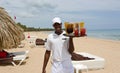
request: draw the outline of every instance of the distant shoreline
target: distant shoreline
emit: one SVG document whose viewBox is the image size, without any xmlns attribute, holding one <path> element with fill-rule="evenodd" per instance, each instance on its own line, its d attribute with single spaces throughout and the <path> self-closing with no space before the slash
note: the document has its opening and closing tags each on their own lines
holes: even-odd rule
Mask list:
<svg viewBox="0 0 120 73">
<path fill-rule="evenodd" d="M 99 39 L 107 40 L 116 41 L 120 41 L 120 30 L 112 30 L 114 29 L 107 31 L 109 30 L 98 30 L 94 31 L 96 30 L 90 30 L 92 31 L 88 30 L 87 33 L 87 37 Z M 49 34 L 53 32 L 51 29 L 51 31 L 47 31 L 43 30 L 45 31 L 25 31 L 28 32 L 42 32 L 46 34 Z M 115 34 L 115 32 L 116 32 L 116 33 Z"/>
</svg>

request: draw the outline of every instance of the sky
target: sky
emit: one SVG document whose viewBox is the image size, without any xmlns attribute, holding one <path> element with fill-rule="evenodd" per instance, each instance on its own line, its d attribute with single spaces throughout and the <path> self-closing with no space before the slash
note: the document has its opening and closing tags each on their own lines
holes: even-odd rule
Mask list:
<svg viewBox="0 0 120 73">
<path fill-rule="evenodd" d="M 8 12 L 10 16 L 14 19 L 14 16 L 16 16 L 15 22 L 19 22 L 29 27 L 42 28 L 52 28 L 52 19 L 55 17 L 60 17 L 63 23 L 63 28 L 64 26 L 64 22 L 79 22 L 84 21 L 85 23 L 85 28 L 90 29 L 120 29 L 120 0 L 0 0 L 0 7 L 2 7 Z"/>
</svg>

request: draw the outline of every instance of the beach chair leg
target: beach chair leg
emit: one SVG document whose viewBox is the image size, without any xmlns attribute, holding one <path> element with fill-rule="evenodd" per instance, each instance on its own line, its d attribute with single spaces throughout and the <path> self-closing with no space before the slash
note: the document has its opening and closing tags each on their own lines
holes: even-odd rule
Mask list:
<svg viewBox="0 0 120 73">
<path fill-rule="evenodd" d="M 18 66 L 22 64 L 21 63 L 25 60 L 23 59 L 19 62 Z"/>
<path fill-rule="evenodd" d="M 88 73 L 88 67 L 87 66 L 82 64 L 79 64 L 73 68 L 75 69 L 74 72 L 77 73 L 82 73 L 82 69 L 83 70 L 87 71 L 85 72 Z"/>
<path fill-rule="evenodd" d="M 78 69 L 76 69 L 76 73 L 82 73 L 82 71 Z"/>
<path fill-rule="evenodd" d="M 17 66 L 16 65 L 12 60 L 11 64 L 12 62 L 13 66 Z"/>
</svg>

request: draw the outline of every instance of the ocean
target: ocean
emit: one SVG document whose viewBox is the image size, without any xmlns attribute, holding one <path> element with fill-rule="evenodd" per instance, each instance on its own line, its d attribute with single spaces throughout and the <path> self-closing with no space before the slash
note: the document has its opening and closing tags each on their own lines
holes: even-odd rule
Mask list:
<svg viewBox="0 0 120 73">
<path fill-rule="evenodd" d="M 107 39 L 120 41 L 120 29 L 98 29 L 96 30 L 87 30 L 87 33 L 88 37 L 92 37 L 104 39 Z"/>
<path fill-rule="evenodd" d="M 85 30 L 88 32 L 86 32 L 88 37 L 98 38 L 103 39 L 115 40 L 120 41 L 120 29 L 95 29 L 97 30 L 93 29 L 95 30 Z M 54 31 L 47 31 L 49 32 L 45 32 L 48 34 Z"/>
</svg>

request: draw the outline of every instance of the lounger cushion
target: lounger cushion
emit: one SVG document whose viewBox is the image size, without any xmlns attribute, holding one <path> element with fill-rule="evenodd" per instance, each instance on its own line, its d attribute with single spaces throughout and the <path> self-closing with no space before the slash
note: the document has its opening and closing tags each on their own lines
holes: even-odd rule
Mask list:
<svg viewBox="0 0 120 73">
<path fill-rule="evenodd" d="M 0 52 L 0 58 L 6 58 L 7 57 L 7 53 L 5 52 Z"/>
</svg>

